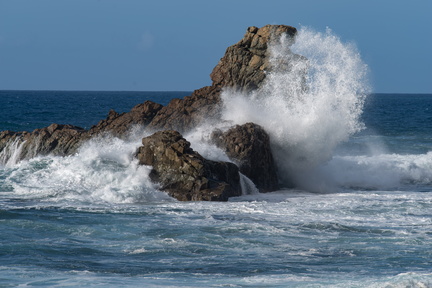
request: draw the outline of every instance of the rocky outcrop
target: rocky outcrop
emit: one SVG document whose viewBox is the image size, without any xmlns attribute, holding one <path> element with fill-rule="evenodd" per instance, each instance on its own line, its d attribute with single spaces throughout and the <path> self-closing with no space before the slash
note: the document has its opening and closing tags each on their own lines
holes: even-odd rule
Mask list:
<svg viewBox="0 0 432 288">
<path fill-rule="evenodd" d="M 154 131 L 166 129 L 172 129 L 182 132 L 189 131 L 204 121 L 212 119 L 218 119 L 222 106 L 220 94 L 223 89 L 232 89 L 246 91 L 257 89 L 265 79 L 266 72 L 270 67 L 268 46 L 270 42 L 274 41 L 284 34 L 292 40 L 297 30 L 292 26 L 280 25 L 267 25 L 261 28 L 249 27 L 243 38 L 237 43 L 227 48 L 225 54 L 211 73 L 212 85 L 194 91 L 191 95 L 181 99 L 174 99 L 165 107 L 159 104 L 149 101 L 137 105 L 129 112 L 120 114 L 112 110 L 106 119 L 101 121 L 88 131 L 84 131 L 80 128 L 67 125 L 61 125 L 62 133 L 57 132 L 52 139 L 49 127 L 37 130 L 29 134 L 25 132 L 18 132 L 16 137 L 27 136 L 26 140 L 44 134 L 41 138 L 40 143 L 44 147 L 41 152 L 50 154 L 50 147 L 54 148 L 51 152 L 60 154 L 75 151 L 77 146 L 81 142 L 78 138 L 85 140 L 96 135 L 101 135 L 105 133 L 109 133 L 122 138 L 134 124 L 145 126 Z M 8 136 L 0 137 L 0 142 L 7 142 Z M 52 141 L 57 141 L 58 143 L 43 144 L 43 140 Z M 74 145 L 68 144 L 71 136 L 74 140 Z M 65 135 L 65 140 L 56 137 L 61 135 Z M 67 147 L 61 148 L 62 143 L 66 143 Z M 65 131 L 70 128 L 71 134 Z M 29 155 L 33 153 L 23 153 Z"/>
<path fill-rule="evenodd" d="M 179 132 L 171 130 L 157 132 L 141 141 L 143 146 L 139 147 L 137 157 L 141 165 L 148 165 L 152 167 L 150 176 L 153 181 L 159 184 L 161 189 L 168 192 L 173 197 L 182 201 L 227 201 L 229 197 L 241 195 L 240 180 L 237 166 L 231 163 L 210 161 L 204 158 L 190 147 L 190 143 L 184 139 Z"/>
<path fill-rule="evenodd" d="M 228 197 L 240 195 L 239 170 L 253 181 L 262 193 L 277 189 L 276 169 L 271 152 L 269 137 L 261 127 L 252 123 L 234 127 L 225 132 L 217 131 L 213 132 L 213 139 L 218 146 L 225 150 L 234 163 L 209 161 L 194 151 L 180 133 L 189 131 L 206 121 L 214 120 L 219 121 L 222 108 L 221 92 L 225 89 L 240 92 L 258 91 L 265 95 L 265 90 L 260 90 L 267 74 L 275 64 L 270 61 L 269 44 L 280 40 L 283 35 L 291 42 L 297 32 L 294 27 L 283 25 L 268 25 L 261 28 L 249 27 L 241 41 L 227 48 L 225 54 L 211 73 L 212 85 L 194 91 L 191 95 L 181 99 L 174 99 L 166 106 L 149 101 L 137 105 L 129 112 L 120 114 L 111 109 L 107 118 L 87 130 L 75 126 L 53 124 L 48 127 L 29 132 L 17 132 L 5 131 L 0 133 L 0 164 L 46 154 L 69 155 L 76 152 L 82 143 L 90 138 L 107 134 L 125 138 L 134 126 L 146 127 L 147 131 L 160 131 L 143 139 L 143 145 L 138 150 L 137 154 L 140 164 L 153 166 L 150 177 L 172 196 L 180 200 L 209 200 L 226 201 Z M 289 68 L 291 59 L 299 60 L 300 55 L 293 55 L 276 64 Z"/>
<path fill-rule="evenodd" d="M 223 87 L 229 87 L 234 90 L 246 92 L 259 88 L 266 76 L 266 71 L 270 70 L 270 54 L 268 50 L 269 44 L 273 41 L 277 41 L 284 33 L 288 38 L 293 39 L 297 31 L 294 27 L 283 25 L 267 25 L 261 28 L 253 27 L 249 27 L 242 40 L 235 44 L 227 48 L 225 55 L 219 62 L 210 75 L 214 86 Z"/>
<path fill-rule="evenodd" d="M 276 167 L 270 147 L 270 139 L 268 135 L 261 126 L 253 123 L 247 123 L 243 125 L 237 125 L 224 132 L 217 130 L 212 133 L 212 139 L 217 146 L 223 149 L 230 158 L 238 165 L 240 172 L 252 180 L 260 192 L 268 192 L 278 189 L 278 181 Z"/>
<path fill-rule="evenodd" d="M 80 127 L 68 125 L 53 124 L 45 128 L 37 129 L 32 132 L 18 132 L 4 131 L 0 133 L 0 159 L 4 164 L 12 158 L 15 160 L 28 159 L 40 155 L 46 155 L 50 154 L 60 156 L 65 156 L 75 153 L 80 144 L 83 139 L 83 134 L 86 130 Z"/>
<path fill-rule="evenodd" d="M 176 99 L 172 101 L 165 107 L 160 110 L 148 126 L 154 129 L 173 129 L 181 132 L 185 132 L 192 129 L 204 121 L 208 121 L 212 119 L 218 119 L 221 111 L 222 106 L 220 94 L 223 89 L 230 89 L 244 92 L 248 92 L 257 89 L 262 84 L 265 79 L 267 71 L 271 68 L 270 61 L 269 42 L 278 40 L 284 33 L 289 39 L 293 39 L 297 31 L 294 27 L 283 25 L 267 25 L 261 28 L 253 27 L 249 27 L 243 38 L 237 43 L 227 48 L 226 52 L 210 75 L 212 80 L 212 86 L 208 86 L 195 91 L 189 96 L 182 99 Z"/>
<path fill-rule="evenodd" d="M 220 95 L 221 91 L 221 88 L 213 86 L 206 86 L 193 92 L 192 95 L 184 97 L 183 99 L 174 99 L 166 106 L 160 110 L 149 124 L 147 128 L 154 130 L 171 129 L 183 132 L 189 131 L 201 123 L 219 118 L 222 106 Z"/>
<path fill-rule="evenodd" d="M 53 124 L 45 128 L 37 129 L 32 132 L 20 132 L 4 131 L 0 133 L 0 164 L 10 161 L 17 161 L 25 159 L 29 159 L 39 155 L 48 155 L 63 156 L 70 155 L 76 152 L 83 142 L 93 137 L 108 134 L 121 138 L 126 136 L 134 125 L 140 125 L 145 126 L 152 120 L 155 115 L 163 106 L 150 101 L 145 102 L 137 105 L 129 112 L 120 114 L 111 109 L 107 118 L 101 121 L 96 125 L 87 130 L 77 126 Z"/>
<path fill-rule="evenodd" d="M 88 132 L 88 136 L 100 135 L 106 133 L 108 133 L 117 137 L 123 137 L 129 132 L 131 128 L 135 125 L 147 126 L 151 122 L 155 116 L 163 107 L 163 105 L 150 101 L 146 101 L 143 103 L 139 104 L 132 108 L 130 112 L 120 114 L 112 110 L 109 113 L 107 118 L 101 121 L 96 125 L 92 127 Z"/>
</svg>

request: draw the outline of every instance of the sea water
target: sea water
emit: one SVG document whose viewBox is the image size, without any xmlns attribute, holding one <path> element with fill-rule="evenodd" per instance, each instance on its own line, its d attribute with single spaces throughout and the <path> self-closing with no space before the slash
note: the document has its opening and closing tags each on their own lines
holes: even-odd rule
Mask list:
<svg viewBox="0 0 432 288">
<path fill-rule="evenodd" d="M 0 286 L 87 287 L 432 287 L 432 139 L 430 132 L 432 121 L 432 95 L 398 94 L 370 94 L 367 77 L 367 69 L 354 45 L 343 43 L 330 30 L 322 34 L 303 28 L 293 47 L 287 47 L 283 40 L 272 47 L 273 61 L 282 60 L 293 52 L 307 56 L 307 90 L 297 85 L 306 63 L 300 62 L 288 71 L 274 71 L 260 94 L 246 95 L 225 91 L 223 97 L 226 106 L 221 127 L 253 121 L 263 126 L 270 135 L 283 189 L 272 193 L 257 194 L 248 179 L 244 179 L 244 194 L 225 203 L 205 202 L 178 202 L 160 190 L 148 177 L 150 168 L 138 165 L 133 155 L 147 131 L 138 129 L 126 140 L 109 137 L 93 139 L 83 145 L 77 154 L 65 157 L 45 156 L 19 162 L 1 163 L 0 173 Z M 190 92 L 120 92 L 0 91 L 0 130 L 30 130 L 47 126 L 53 122 L 89 128 L 105 117 L 110 109 L 125 113 L 136 104 L 149 100 L 165 104 L 172 98 L 182 98 Z M 210 159 L 229 160 L 224 153 L 207 142 L 209 129 L 203 125 L 185 136 L 195 149 Z"/>
</svg>

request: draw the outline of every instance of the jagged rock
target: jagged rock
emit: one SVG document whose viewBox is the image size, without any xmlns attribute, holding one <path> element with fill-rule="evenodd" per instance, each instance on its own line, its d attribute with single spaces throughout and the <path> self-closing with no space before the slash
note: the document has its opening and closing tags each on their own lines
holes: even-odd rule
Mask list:
<svg viewBox="0 0 432 288">
<path fill-rule="evenodd" d="M 291 39 L 293 39 L 297 31 L 294 27 L 283 25 L 267 25 L 261 28 L 253 27 L 249 27 L 243 38 L 237 43 L 227 48 L 225 55 L 219 62 L 210 75 L 214 86 L 223 87 L 229 87 L 235 90 L 248 92 L 257 89 L 264 80 L 266 76 L 266 72 L 270 67 L 268 46 L 271 41 L 275 41 L 280 38 L 283 33 Z"/>
<path fill-rule="evenodd" d="M 211 137 L 216 145 L 224 150 L 230 158 L 238 165 L 240 172 L 250 178 L 261 192 L 268 192 L 278 190 L 278 184 L 277 171 L 270 146 L 270 139 L 268 135 L 261 126 L 253 123 L 247 123 L 243 125 L 237 125 L 225 132 L 218 130 L 214 131 Z"/>
<path fill-rule="evenodd" d="M 28 137 L 24 146 L 25 148 L 27 144 L 33 148 L 36 148 L 35 155 L 31 156 L 53 154 L 62 156 L 69 155 L 76 152 L 78 145 L 81 140 L 81 135 L 86 131 L 83 128 L 71 125 L 67 125 L 51 124 L 50 126 L 41 129 L 37 129 L 30 134 L 26 135 L 32 135 L 32 137 Z M 28 151 L 32 149 L 26 148 L 24 149 Z"/>
<path fill-rule="evenodd" d="M 257 89 L 265 79 L 267 70 L 271 68 L 270 61 L 270 54 L 268 50 L 268 45 L 271 41 L 275 41 L 285 34 L 289 39 L 293 39 L 297 31 L 294 27 L 283 25 L 267 25 L 261 28 L 253 27 L 249 27 L 242 40 L 232 46 L 228 47 L 225 54 L 211 73 L 212 85 L 200 89 L 193 92 L 193 94 L 182 99 L 174 99 L 165 107 L 160 110 L 148 126 L 155 130 L 172 129 L 184 132 L 191 130 L 199 124 L 206 120 L 217 119 L 220 114 L 222 106 L 220 94 L 223 89 L 232 89 L 245 92 Z"/>
<path fill-rule="evenodd" d="M 221 90 L 219 87 L 211 86 L 206 86 L 193 92 L 190 96 L 187 96 L 182 99 L 172 99 L 169 104 L 161 109 L 156 115 L 147 127 L 154 130 L 171 129 L 183 132 L 188 131 L 204 122 L 213 119 L 217 119 L 220 113 L 222 105 L 220 95 Z"/>
<path fill-rule="evenodd" d="M 20 132 L 4 131 L 0 133 L 0 164 L 8 162 L 12 157 L 14 161 L 33 158 L 38 155 L 46 155 L 50 154 L 60 156 L 70 155 L 76 152 L 82 143 L 92 137 L 102 135 L 108 133 L 117 137 L 124 137 L 134 125 L 147 125 L 163 106 L 151 101 L 147 101 L 137 105 L 129 112 L 120 114 L 111 109 L 107 118 L 101 121 L 89 130 L 86 130 L 80 127 L 68 125 L 53 124 L 45 128 L 37 129 L 32 132 Z"/>
<path fill-rule="evenodd" d="M 75 152 L 80 143 L 96 135 L 101 135 L 105 133 L 110 133 L 118 137 L 123 137 L 136 124 L 146 126 L 151 130 L 172 129 L 182 132 L 189 131 L 204 121 L 212 119 L 218 119 L 222 106 L 220 94 L 223 88 L 229 88 L 246 91 L 259 87 L 265 77 L 265 72 L 269 65 L 268 43 L 284 34 L 291 38 L 295 35 L 297 29 L 284 25 L 268 25 L 261 28 L 249 27 L 243 39 L 228 48 L 225 55 L 211 73 L 212 85 L 194 91 L 191 95 L 181 99 L 174 99 L 165 107 L 150 101 L 135 106 L 130 112 L 119 114 L 112 110 L 106 119 L 101 121 L 87 132 L 80 128 L 67 125 L 58 125 L 54 134 L 51 133 L 49 127 L 36 130 L 32 132 L 19 132 L 13 135 L 0 133 L 0 154 L 6 146 L 25 140 L 27 142 L 22 149 L 22 153 L 16 160 L 37 156 L 38 153 L 45 154 L 52 153 L 56 155 L 65 155 Z M 35 142 L 41 148 L 34 149 Z M 33 149 L 29 152 L 25 149 Z"/>
<path fill-rule="evenodd" d="M 122 137 L 128 133 L 133 125 L 138 125 L 147 126 L 152 120 L 155 116 L 163 107 L 163 105 L 150 101 L 146 101 L 143 103 L 139 104 L 132 108 L 130 112 L 120 114 L 112 110 L 109 113 L 107 118 L 101 121 L 96 125 L 90 128 L 88 133 L 90 136 L 103 134 L 104 133 L 110 133 L 110 134 L 118 137 Z"/>
<path fill-rule="evenodd" d="M 32 158 L 38 155 L 46 155 L 51 154 L 61 156 L 69 155 L 75 153 L 82 139 L 82 137 L 86 130 L 80 127 L 69 125 L 50 124 L 52 125 L 41 129 L 37 129 L 32 132 L 19 132 L 3 131 L 0 135 L 0 159 L 2 163 L 7 163 L 12 156 L 15 161 Z"/>
<path fill-rule="evenodd" d="M 160 184 L 162 190 L 166 191 L 173 197 L 181 201 L 227 201 L 229 197 L 241 195 L 241 188 L 239 182 L 239 175 L 237 166 L 231 163 L 210 161 L 204 158 L 190 147 L 190 143 L 184 139 L 179 132 L 171 130 L 157 132 L 141 141 L 144 146 L 138 147 L 137 156 L 141 165 L 149 165 L 153 167 L 150 176 L 153 181 Z"/>
</svg>

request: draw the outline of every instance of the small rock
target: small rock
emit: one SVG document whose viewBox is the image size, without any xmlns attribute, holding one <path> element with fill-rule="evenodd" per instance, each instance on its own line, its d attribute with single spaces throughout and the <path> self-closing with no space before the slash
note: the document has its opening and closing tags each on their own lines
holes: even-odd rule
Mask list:
<svg viewBox="0 0 432 288">
<path fill-rule="evenodd" d="M 270 139 L 268 135 L 261 126 L 253 123 L 247 123 L 243 125 L 237 125 L 225 132 L 218 130 L 214 131 L 211 137 L 217 146 L 224 150 L 230 158 L 238 165 L 240 172 L 250 178 L 261 192 L 268 192 L 278 190 L 278 180 L 276 167 L 271 150 L 270 143 Z"/>
</svg>

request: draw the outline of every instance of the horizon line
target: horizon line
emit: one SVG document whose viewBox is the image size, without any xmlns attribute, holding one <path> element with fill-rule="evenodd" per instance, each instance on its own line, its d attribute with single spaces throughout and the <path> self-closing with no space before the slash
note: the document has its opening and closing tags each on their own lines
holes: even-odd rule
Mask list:
<svg viewBox="0 0 432 288">
<path fill-rule="evenodd" d="M 32 91 L 45 92 L 192 92 L 198 89 L 188 90 L 100 90 L 88 89 L 90 90 L 80 89 L 75 90 L 69 89 L 0 89 L 0 91 L 7 92 L 9 91 L 14 92 L 28 92 Z M 369 94 L 432 94 L 432 90 L 431 92 L 372 92 Z"/>
</svg>

